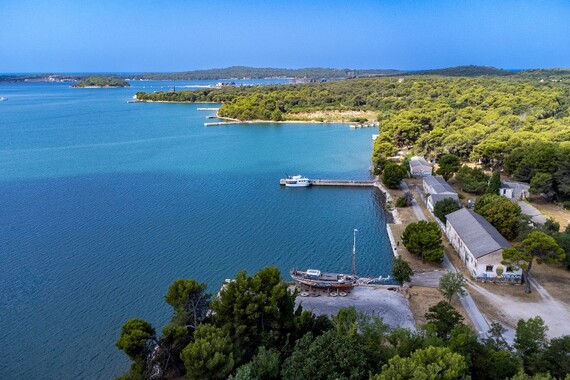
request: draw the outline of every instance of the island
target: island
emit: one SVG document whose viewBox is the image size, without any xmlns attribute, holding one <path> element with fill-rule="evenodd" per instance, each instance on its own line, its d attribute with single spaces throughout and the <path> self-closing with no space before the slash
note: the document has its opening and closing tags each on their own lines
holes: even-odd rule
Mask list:
<svg viewBox="0 0 570 380">
<path fill-rule="evenodd" d="M 91 76 L 79 81 L 70 87 L 77 88 L 117 88 L 130 87 L 130 85 L 127 81 L 117 77 L 113 76 Z"/>
</svg>

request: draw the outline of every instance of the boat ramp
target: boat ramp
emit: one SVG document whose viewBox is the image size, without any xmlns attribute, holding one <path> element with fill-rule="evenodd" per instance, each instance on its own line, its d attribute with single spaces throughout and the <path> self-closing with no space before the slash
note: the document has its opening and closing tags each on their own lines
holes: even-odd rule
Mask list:
<svg viewBox="0 0 570 380">
<path fill-rule="evenodd" d="M 357 187 L 373 187 L 376 181 L 370 180 L 344 180 L 322 179 L 309 179 L 311 186 L 334 186 Z M 280 185 L 285 185 L 286 179 L 280 179 Z"/>
</svg>

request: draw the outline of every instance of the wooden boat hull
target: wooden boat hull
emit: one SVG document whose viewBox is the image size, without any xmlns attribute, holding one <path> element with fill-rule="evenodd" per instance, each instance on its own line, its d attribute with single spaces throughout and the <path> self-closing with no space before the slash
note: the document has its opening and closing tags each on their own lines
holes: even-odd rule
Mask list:
<svg viewBox="0 0 570 380">
<path fill-rule="evenodd" d="M 314 278 L 307 275 L 303 272 L 292 270 L 290 273 L 292 278 L 298 283 L 311 287 L 326 289 L 340 289 L 349 290 L 353 288 L 357 285 L 355 277 L 351 276 L 335 274 L 329 274 L 328 278 L 333 277 L 332 275 L 338 276 L 342 276 L 342 278 L 346 278 L 342 281 L 319 278 Z"/>
</svg>

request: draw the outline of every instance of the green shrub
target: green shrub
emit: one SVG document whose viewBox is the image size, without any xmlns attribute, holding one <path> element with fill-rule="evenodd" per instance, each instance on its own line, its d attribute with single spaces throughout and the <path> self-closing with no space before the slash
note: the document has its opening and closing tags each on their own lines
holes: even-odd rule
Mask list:
<svg viewBox="0 0 570 380">
<path fill-rule="evenodd" d="M 564 201 L 563 204 L 563 208 L 567 210 L 570 210 L 570 201 Z"/>
<path fill-rule="evenodd" d="M 354 117 L 349 119 L 349 121 L 353 123 L 367 123 L 368 121 L 368 119 L 364 117 Z"/>
<path fill-rule="evenodd" d="M 408 201 L 406 197 L 404 196 L 400 197 L 399 197 L 396 202 L 396 207 L 407 207 L 408 205 Z"/>
</svg>

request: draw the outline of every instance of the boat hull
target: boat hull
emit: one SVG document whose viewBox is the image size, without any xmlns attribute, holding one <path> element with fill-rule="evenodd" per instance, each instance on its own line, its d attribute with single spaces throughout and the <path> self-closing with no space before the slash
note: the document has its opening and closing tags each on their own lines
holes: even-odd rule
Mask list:
<svg viewBox="0 0 570 380">
<path fill-rule="evenodd" d="M 283 180 L 281 181 L 284 181 L 285 186 L 290 187 L 307 187 L 311 185 L 311 183 L 309 179 L 308 178 L 301 175 L 296 175 L 294 176 L 289 176 Z"/>
<path fill-rule="evenodd" d="M 309 181 L 305 182 L 287 182 L 286 180 L 285 185 L 287 187 L 306 187 L 310 186 L 310 182 Z"/>
<path fill-rule="evenodd" d="M 305 272 L 294 270 L 290 271 L 291 276 L 297 283 L 316 288 L 329 289 L 340 289 L 349 290 L 353 288 L 357 285 L 357 278 L 354 276 L 332 273 L 323 274 L 323 276 L 310 276 Z"/>
</svg>

